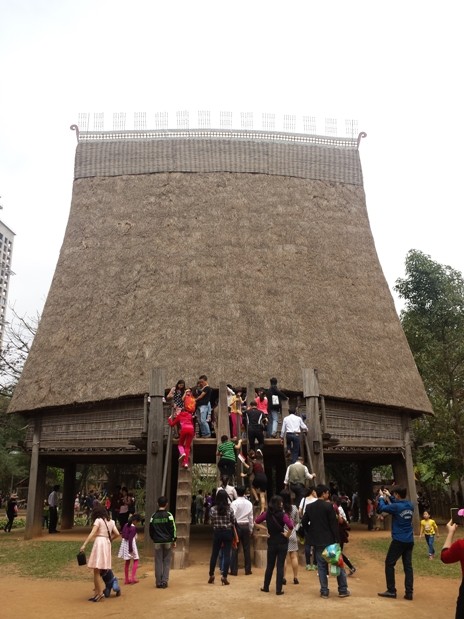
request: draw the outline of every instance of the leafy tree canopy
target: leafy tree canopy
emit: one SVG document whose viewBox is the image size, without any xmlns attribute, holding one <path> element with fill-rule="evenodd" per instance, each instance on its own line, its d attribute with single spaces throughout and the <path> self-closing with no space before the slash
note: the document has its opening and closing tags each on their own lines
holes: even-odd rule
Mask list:
<svg viewBox="0 0 464 619">
<path fill-rule="evenodd" d="M 431 257 L 417 250 L 411 250 L 406 256 L 406 278 L 397 280 L 395 290 L 405 301 L 405 307 L 400 316 L 401 322 L 435 413 L 437 417 L 418 420 L 415 429 L 418 443 L 427 446 L 417 452 L 419 468 L 424 476 L 437 486 L 449 475 L 453 479 L 461 479 L 464 473 L 464 279 L 459 271 L 433 261 Z"/>
</svg>

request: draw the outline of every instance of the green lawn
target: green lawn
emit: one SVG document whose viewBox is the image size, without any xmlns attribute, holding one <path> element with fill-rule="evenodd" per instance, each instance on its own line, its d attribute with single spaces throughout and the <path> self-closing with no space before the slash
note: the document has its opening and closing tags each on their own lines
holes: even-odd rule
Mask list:
<svg viewBox="0 0 464 619">
<path fill-rule="evenodd" d="M 84 566 L 78 567 L 76 556 L 83 540 L 74 542 L 62 541 L 26 541 L 14 538 L 14 529 L 11 535 L 2 533 L 0 540 L 0 566 L 5 566 L 2 573 L 35 578 L 46 578 L 58 580 L 85 580 L 89 578 L 89 570 Z M 117 559 L 120 543 L 115 543 L 112 548 L 113 560 L 113 565 L 118 565 L 118 560 L 122 565 L 122 561 Z M 86 553 L 89 557 L 91 547 L 87 547 Z M 139 550 L 143 549 L 143 543 L 138 543 Z"/>
<path fill-rule="evenodd" d="M 440 559 L 440 553 L 444 538 L 442 537 L 435 541 L 435 560 L 429 560 L 427 547 L 424 539 L 416 539 L 413 554 L 413 566 L 415 576 L 437 576 L 445 578 L 461 579 L 461 568 L 459 563 L 448 565 L 443 564 Z M 361 544 L 367 553 L 383 561 L 386 555 L 390 543 L 390 539 L 382 539 L 362 540 Z M 401 559 L 397 565 L 401 568 Z"/>
</svg>

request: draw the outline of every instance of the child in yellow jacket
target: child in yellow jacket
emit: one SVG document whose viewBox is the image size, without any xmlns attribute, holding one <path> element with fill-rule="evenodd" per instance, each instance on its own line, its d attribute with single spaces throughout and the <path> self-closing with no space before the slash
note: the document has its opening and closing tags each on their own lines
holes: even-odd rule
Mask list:
<svg viewBox="0 0 464 619">
<path fill-rule="evenodd" d="M 433 559 L 435 555 L 434 545 L 435 535 L 438 539 L 438 528 L 436 523 L 430 516 L 429 512 L 424 511 L 423 515 L 423 519 L 421 521 L 421 526 L 419 538 L 425 535 L 425 540 L 427 544 L 428 548 L 429 555 L 429 559 Z"/>
</svg>

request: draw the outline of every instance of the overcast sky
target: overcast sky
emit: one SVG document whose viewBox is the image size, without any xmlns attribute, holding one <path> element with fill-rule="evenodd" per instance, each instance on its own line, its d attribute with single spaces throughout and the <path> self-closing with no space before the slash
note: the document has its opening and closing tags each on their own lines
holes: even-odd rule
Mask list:
<svg viewBox="0 0 464 619">
<path fill-rule="evenodd" d="M 326 117 L 339 119 L 339 135 L 344 135 L 344 119 L 354 119 L 369 136 L 360 144 L 368 211 L 379 257 L 390 288 L 404 273 L 404 261 L 408 249 L 421 249 L 434 259 L 464 272 L 464 253 L 462 247 L 462 146 L 464 139 L 462 72 L 464 40 L 458 2 L 378 2 L 354 0 L 339 2 L 235 0 L 234 4 L 216 1 L 98 0 L 0 0 L 0 192 L 3 208 L 0 218 L 16 233 L 9 301 L 19 313 L 32 315 L 43 309 L 62 242 L 70 207 L 76 138 L 69 128 L 81 112 L 104 112 L 108 121 L 113 112 L 158 112 L 184 110 L 254 112 L 255 119 L 266 113 L 316 116 L 321 127 Z"/>
</svg>

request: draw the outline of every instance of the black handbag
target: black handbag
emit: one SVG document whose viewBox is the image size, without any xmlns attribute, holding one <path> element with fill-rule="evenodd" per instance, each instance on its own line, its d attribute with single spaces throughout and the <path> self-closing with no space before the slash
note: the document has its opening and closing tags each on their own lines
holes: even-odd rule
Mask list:
<svg viewBox="0 0 464 619">
<path fill-rule="evenodd" d="M 77 562 L 79 566 L 87 565 L 86 564 L 86 557 L 85 552 L 81 551 L 77 554 Z"/>
</svg>

